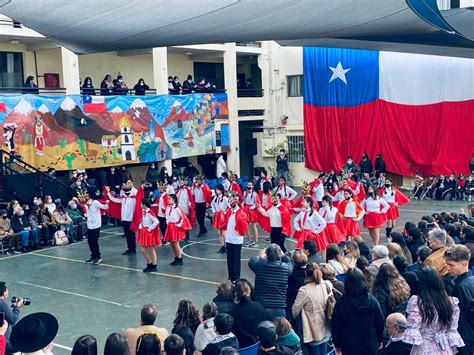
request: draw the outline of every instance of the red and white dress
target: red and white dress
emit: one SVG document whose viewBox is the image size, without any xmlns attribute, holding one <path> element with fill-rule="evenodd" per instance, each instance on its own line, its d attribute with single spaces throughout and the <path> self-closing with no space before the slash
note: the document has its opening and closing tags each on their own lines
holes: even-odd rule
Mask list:
<svg viewBox="0 0 474 355">
<path fill-rule="evenodd" d="M 263 209 L 267 210 L 272 207 L 271 197 L 272 199 L 271 193 L 264 193 L 263 191 L 259 191 L 259 194 L 258 192 L 260 203 Z M 258 211 L 257 211 L 259 215 L 258 216 L 258 222 L 260 226 L 265 232 L 270 233 L 271 228 L 270 225 L 270 221 L 268 217 L 263 215 Z"/>
<path fill-rule="evenodd" d="M 364 208 L 365 212 L 363 220 L 363 228 L 379 228 L 383 226 L 386 221 L 386 217 L 385 213 L 389 210 L 390 207 L 386 201 L 382 198 L 372 199 L 372 197 L 368 197 L 362 201 L 361 206 Z"/>
<path fill-rule="evenodd" d="M 226 212 L 230 206 L 228 200 L 227 196 L 219 196 L 215 195 L 211 203 L 211 208 L 214 216 L 213 217 L 212 226 L 219 230 L 226 230 L 225 220 L 225 216 Z"/>
<path fill-rule="evenodd" d="M 385 187 L 380 190 L 380 196 L 388 203 L 390 207 L 388 211 L 386 212 L 386 216 L 387 220 L 395 220 L 399 218 L 399 212 L 398 207 L 393 204 L 397 203 L 399 207 L 409 202 L 409 198 L 402 193 L 395 187 L 385 188 Z"/>
<path fill-rule="evenodd" d="M 194 197 L 190 188 L 186 186 L 181 186 L 183 187 L 180 187 L 177 193 L 177 197 L 178 201 L 177 204 L 178 206 L 184 213 L 188 218 L 191 223 L 193 224 L 195 220 L 195 206 Z"/>
<path fill-rule="evenodd" d="M 310 184 L 311 192 L 311 194 L 314 199 L 319 203 L 321 203 L 322 199 L 324 196 L 324 185 L 322 180 L 316 179 Z"/>
<path fill-rule="evenodd" d="M 168 206 L 168 195 L 167 193 L 164 193 L 160 194 L 155 202 L 151 207 L 152 209 L 158 217 L 162 218 L 166 218 L 166 209 Z"/>
<path fill-rule="evenodd" d="M 243 207 L 245 210 L 247 214 L 248 218 L 248 222 L 258 222 L 259 218 L 259 213 L 256 207 L 256 205 L 260 204 L 260 202 L 259 197 L 257 192 L 253 190 L 251 191 L 246 190 L 244 193 L 243 200 Z"/>
<path fill-rule="evenodd" d="M 290 212 L 293 214 L 297 214 L 304 209 L 302 208 L 301 204 L 302 202 L 305 197 L 306 196 L 300 196 L 296 201 L 292 203 L 292 208 L 291 206 Z M 318 205 L 317 201 L 316 200 L 313 196 L 309 195 L 306 195 L 311 197 L 313 201 L 314 206 L 317 207 Z"/>
<path fill-rule="evenodd" d="M 178 207 L 169 205 L 166 209 L 166 213 L 165 211 L 167 226 L 166 233 L 164 237 L 164 241 L 175 242 L 182 240 L 186 238 L 185 232 L 192 229 L 192 228 L 188 219 L 182 210 Z"/>
<path fill-rule="evenodd" d="M 338 205 L 338 210 L 341 216 L 344 225 L 345 231 L 346 236 L 350 236 L 352 237 L 360 235 L 360 230 L 358 222 L 363 216 L 365 212 L 361 205 L 355 200 L 351 199 L 350 201 L 345 200 Z"/>
<path fill-rule="evenodd" d="M 321 217 L 317 211 L 313 210 L 314 211 L 302 209 L 294 219 L 293 224 L 295 231 L 293 238 L 297 239 L 296 248 L 302 248 L 304 241 L 309 240 L 313 240 L 316 244 L 319 251 L 326 249 L 328 242 L 325 235 L 324 235 L 323 231 L 326 226 L 326 221 Z"/>
<path fill-rule="evenodd" d="M 137 240 L 140 246 L 145 247 L 150 247 L 157 246 L 161 245 L 161 240 L 158 226 L 159 222 L 155 214 L 151 209 L 147 208 L 147 209 L 142 210 L 142 218 L 139 226 Z"/>
<path fill-rule="evenodd" d="M 297 195 L 296 191 L 292 189 L 292 188 L 285 185 L 281 186 L 278 186 L 278 187 L 275 192 L 275 194 L 280 194 L 281 198 L 280 197 L 281 203 L 281 204 L 290 209 L 292 208 L 292 202 Z"/>
<path fill-rule="evenodd" d="M 335 207 L 324 206 L 319 209 L 319 213 L 326 222 L 326 226 L 323 231 L 325 235 L 325 239 L 330 243 L 335 243 L 337 244 L 345 240 L 345 230 L 337 208 Z"/>
</svg>

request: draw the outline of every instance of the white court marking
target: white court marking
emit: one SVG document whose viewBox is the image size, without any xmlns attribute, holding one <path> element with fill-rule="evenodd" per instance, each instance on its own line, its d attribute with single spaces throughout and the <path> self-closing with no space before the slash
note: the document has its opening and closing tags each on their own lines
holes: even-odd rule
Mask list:
<svg viewBox="0 0 474 355">
<path fill-rule="evenodd" d="M 26 285 L 31 286 L 56 292 L 75 296 L 93 300 L 114 305 L 123 307 L 128 308 L 132 308 L 132 306 L 119 303 L 94 297 L 86 295 L 68 291 L 58 289 L 40 285 L 22 281 L 15 281 L 18 283 Z"/>
<path fill-rule="evenodd" d="M 55 343 L 53 341 L 53 346 L 55 347 L 69 351 L 72 351 L 73 349 L 69 347 Z"/>
</svg>

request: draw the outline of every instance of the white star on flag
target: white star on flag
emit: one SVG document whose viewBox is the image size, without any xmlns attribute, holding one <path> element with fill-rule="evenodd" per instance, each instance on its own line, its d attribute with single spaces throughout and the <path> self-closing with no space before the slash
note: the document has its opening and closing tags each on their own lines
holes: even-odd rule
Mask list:
<svg viewBox="0 0 474 355">
<path fill-rule="evenodd" d="M 340 79 L 341 80 L 347 85 L 346 76 L 344 75 L 352 69 L 350 68 L 344 69 L 342 66 L 341 62 L 339 61 L 335 69 L 334 67 L 329 67 L 329 68 L 333 73 L 330 79 L 329 83 L 336 79 Z"/>
</svg>

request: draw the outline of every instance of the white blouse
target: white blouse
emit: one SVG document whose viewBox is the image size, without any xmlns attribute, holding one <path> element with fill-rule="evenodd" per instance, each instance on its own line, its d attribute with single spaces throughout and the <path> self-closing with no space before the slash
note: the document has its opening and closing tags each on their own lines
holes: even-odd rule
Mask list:
<svg viewBox="0 0 474 355">
<path fill-rule="evenodd" d="M 286 186 L 282 186 L 284 187 L 279 186 L 276 191 L 277 194 L 278 192 L 281 196 L 281 199 L 290 201 L 294 199 L 297 195 L 296 191 L 292 189 L 293 188 Z"/>
<path fill-rule="evenodd" d="M 373 197 L 369 197 L 365 199 L 364 199 L 361 204 L 367 213 L 377 213 L 382 214 L 387 212 L 389 208 L 389 207 L 388 203 L 384 200 L 385 199 L 379 198 L 375 200 L 371 198 Z"/>
<path fill-rule="evenodd" d="M 166 218 L 165 211 L 165 205 L 164 194 L 161 194 L 158 198 L 158 217 Z"/>
<path fill-rule="evenodd" d="M 185 188 L 180 188 L 178 191 L 177 195 L 178 201 L 177 203 L 179 208 L 187 215 L 189 215 L 190 206 L 190 202 L 187 189 Z"/>
<path fill-rule="evenodd" d="M 318 200 L 318 202 L 322 201 L 322 199 L 324 195 L 324 186 L 321 182 L 312 189 L 313 195 L 317 202 Z"/>
<path fill-rule="evenodd" d="M 145 213 L 146 214 L 142 216 L 142 218 L 139 229 L 146 228 L 148 228 L 148 231 L 151 231 L 155 229 L 159 224 L 159 222 L 157 218 L 153 215 L 149 213 L 150 211 L 150 209 L 146 209 Z"/>
<path fill-rule="evenodd" d="M 391 188 L 385 188 L 383 193 L 381 197 L 388 203 L 391 204 L 395 203 L 396 191 Z"/>
<path fill-rule="evenodd" d="M 215 213 L 221 211 L 225 213 L 230 206 L 228 200 L 229 199 L 225 196 L 223 196 L 219 197 L 215 196 L 212 201 L 211 204 L 211 208 L 213 213 Z"/>
<path fill-rule="evenodd" d="M 181 219 L 182 219 L 181 215 L 181 211 L 179 207 L 172 206 L 168 206 L 166 210 L 166 219 L 167 223 L 181 223 Z"/>
<path fill-rule="evenodd" d="M 294 220 L 293 223 L 295 230 L 300 231 L 303 229 L 306 230 L 310 230 L 318 233 L 322 232 L 326 225 L 326 222 L 317 211 L 313 210 L 313 212 L 310 216 L 311 210 L 301 210 Z"/>
<path fill-rule="evenodd" d="M 365 211 L 363 211 L 359 214 L 361 215 L 357 215 L 356 202 L 353 200 L 347 202 L 346 207 L 344 213 L 344 217 L 349 218 L 356 218 L 359 220 L 362 218 L 365 213 Z"/>
<path fill-rule="evenodd" d="M 338 211 L 336 207 L 332 207 L 326 206 L 325 207 L 321 207 L 319 210 L 319 214 L 323 217 L 326 222 L 326 224 L 334 224 L 336 220 L 336 218 Z"/>
<path fill-rule="evenodd" d="M 256 200 L 258 196 L 256 192 L 254 191 L 249 192 L 248 190 L 244 192 L 244 205 L 253 206 L 255 206 Z"/>
</svg>

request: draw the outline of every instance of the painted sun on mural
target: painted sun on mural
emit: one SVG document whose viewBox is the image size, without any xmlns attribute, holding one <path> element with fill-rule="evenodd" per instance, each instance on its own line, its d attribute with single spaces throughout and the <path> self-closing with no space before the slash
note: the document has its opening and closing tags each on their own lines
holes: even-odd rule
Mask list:
<svg viewBox="0 0 474 355">
<path fill-rule="evenodd" d="M 216 131 L 220 132 L 220 136 L 228 137 L 228 111 L 226 94 L 217 94 L 199 94 L 180 96 L 167 95 L 151 96 L 116 96 L 100 97 L 75 95 L 61 96 L 17 95 L 0 95 L 0 123 L 4 132 L 0 140 L 4 149 L 17 155 L 27 162 L 40 169 L 51 167 L 57 170 L 79 169 L 136 163 L 143 163 L 211 153 L 227 149 L 228 141 L 221 139 L 216 143 Z"/>
</svg>

